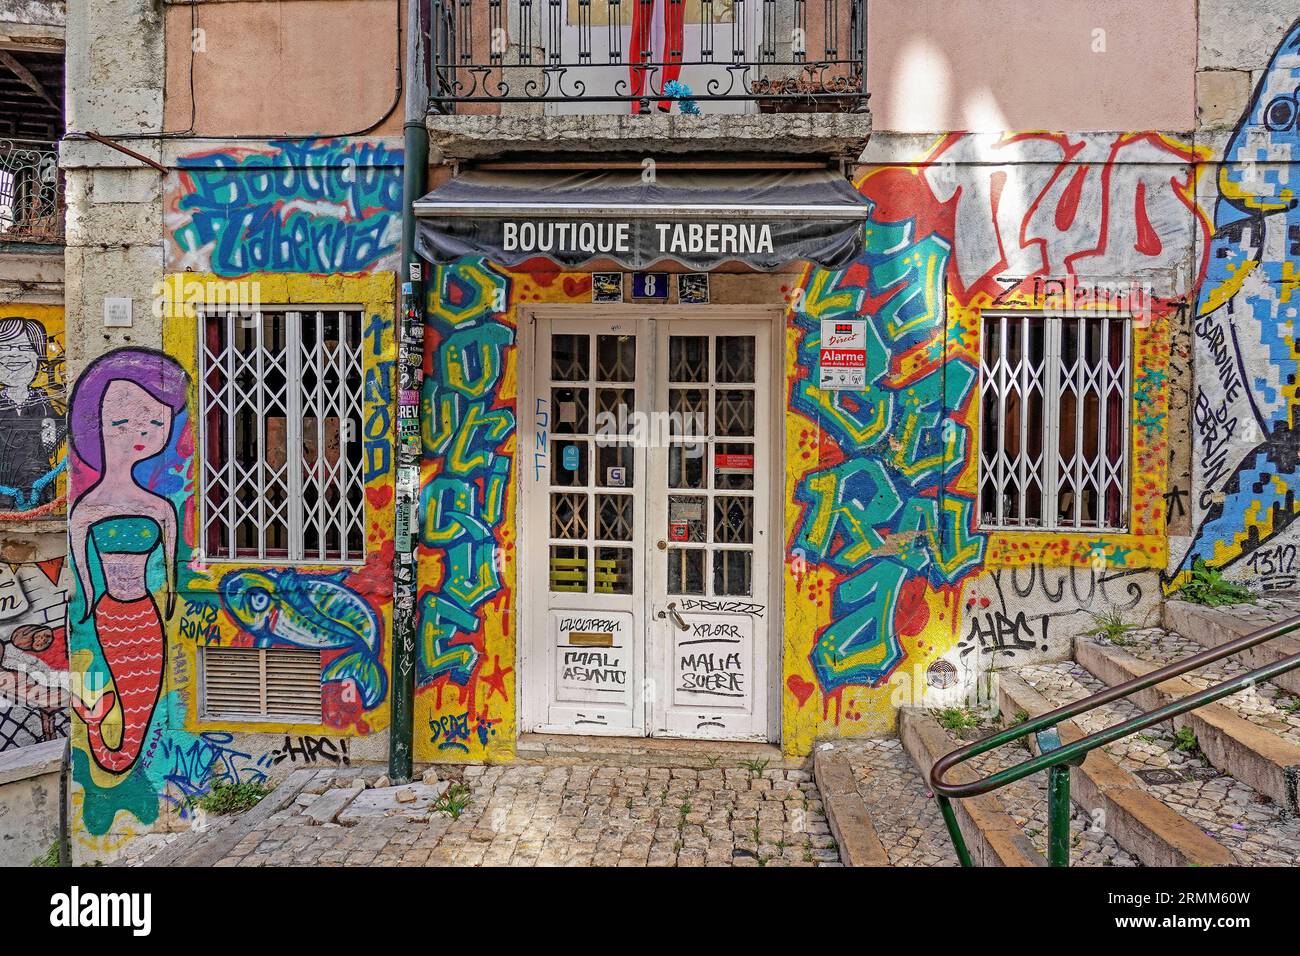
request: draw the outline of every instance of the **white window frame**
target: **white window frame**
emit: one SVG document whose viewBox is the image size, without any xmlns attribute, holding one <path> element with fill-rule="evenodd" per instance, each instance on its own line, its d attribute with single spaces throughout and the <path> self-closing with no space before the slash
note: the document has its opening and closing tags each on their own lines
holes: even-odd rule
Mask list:
<svg viewBox="0 0 1300 956">
<path fill-rule="evenodd" d="M 1126 533 L 1130 525 L 1133 316 L 1109 312 L 1047 312 L 1042 311 L 985 311 L 979 318 L 979 351 L 980 371 L 977 500 L 980 530 L 1007 532 Z M 1044 322 L 1044 351 L 1042 375 L 1036 380 L 1029 362 L 1027 348 L 1022 348 L 1022 360 L 1013 368 L 1007 358 L 1007 329 L 1012 322 L 1021 322 L 1022 342 L 1026 342 L 1031 322 Z M 1074 453 L 1068 483 L 1062 481 L 1060 401 L 1064 391 L 1072 391 L 1076 398 Z M 1044 430 L 1041 461 L 1034 463 L 1028 454 L 1029 416 L 1023 409 L 1023 397 L 1032 390 L 1042 390 Z M 1082 396 L 1096 390 L 1100 401 L 1098 413 L 1097 459 L 1089 464 L 1083 455 L 1084 421 Z M 1022 398 L 1018 455 L 1012 460 L 1005 453 L 1006 398 L 1012 390 Z M 997 390 L 999 415 L 997 446 L 992 452 L 985 448 L 984 398 L 990 386 Z M 1114 401 L 1120 402 L 1121 454 L 1117 468 L 1108 461 L 1105 451 L 1109 437 L 1106 411 Z M 1085 321 L 1102 321 L 1099 364 L 1090 371 L 1083 360 L 1083 334 Z M 1063 327 L 1070 322 L 1076 323 L 1079 351 L 1071 369 L 1063 368 L 1061 353 Z M 1002 471 L 995 515 L 985 516 L 983 509 L 985 483 L 992 465 Z M 1123 355 L 1119 370 L 1110 370 L 1109 323 L 1121 322 Z M 1084 523 L 1081 491 L 1091 486 L 1097 491 L 1101 519 L 1093 523 Z M 990 366 L 986 353 L 985 328 L 989 321 L 1000 321 L 999 353 Z M 1020 520 L 1004 512 L 1006 471 L 1015 468 L 1014 487 Z M 1106 524 L 1106 489 L 1117 485 L 1120 494 L 1118 523 Z M 1073 488 L 1073 519 L 1061 522 L 1057 508 L 1061 487 Z M 1042 494 L 1041 521 L 1037 524 L 1026 523 L 1027 503 L 1031 494 Z M 1030 491 L 1031 477 L 1039 483 L 1039 492 Z M 1010 390 L 1006 384 L 1014 375 L 1018 380 Z"/>
<path fill-rule="evenodd" d="M 255 484 L 258 534 L 257 555 L 241 553 L 236 545 L 239 510 L 238 492 L 250 478 L 237 473 L 233 427 L 229 430 L 225 461 L 219 470 L 207 460 L 207 415 L 214 407 L 231 421 L 247 400 L 235 395 L 235 373 L 250 361 L 238 359 L 233 347 L 235 324 L 249 321 L 248 313 L 197 310 L 198 392 L 199 530 L 196 550 L 203 561 L 247 564 L 356 566 L 365 562 L 366 536 L 364 450 L 354 463 L 342 448 L 332 478 L 337 482 L 341 504 L 334 514 L 327 514 L 322 480 L 316 508 L 319 547 L 311 554 L 305 551 L 303 530 L 305 523 L 302 445 L 305 401 L 302 389 L 288 389 L 282 403 L 285 411 L 286 455 L 282 478 L 273 479 L 287 491 L 283 506 L 274 509 L 266 497 L 268 482 L 264 431 L 258 433 L 258 465 L 251 479 Z M 323 419 L 335 412 L 343 429 L 340 441 L 362 443 L 360 428 L 350 429 L 352 416 L 364 424 L 365 360 L 362 331 L 338 351 L 331 366 L 343 384 L 351 371 L 360 381 L 354 395 L 342 386 L 334 396 L 326 393 L 320 373 L 310 403 L 318 421 L 317 458 L 323 461 L 324 445 Z M 251 359 L 258 382 L 263 382 L 268 359 L 263 347 L 264 313 L 285 315 L 285 347 L 282 369 L 287 383 L 302 383 L 305 362 L 301 322 L 304 314 L 338 313 L 341 331 L 349 328 L 348 315 L 359 314 L 363 323 L 366 309 L 361 304 L 273 304 L 255 310 L 256 349 Z M 223 386 L 214 393 L 206 382 L 214 357 L 208 348 L 205 329 L 210 318 L 224 318 L 227 347 L 224 354 Z M 226 481 L 223 505 L 225 528 L 224 543 L 216 554 L 208 550 L 208 531 L 213 519 L 208 493 L 210 482 Z M 267 555 L 266 526 L 268 509 L 287 526 L 288 555 Z M 324 551 L 326 527 L 339 532 L 340 550 L 335 554 Z M 264 420 L 269 403 L 261 388 L 253 397 L 257 420 Z M 348 548 L 348 530 L 359 530 L 360 551 Z M 354 482 L 361 492 L 355 507 L 348 506 L 348 490 Z"/>
</svg>

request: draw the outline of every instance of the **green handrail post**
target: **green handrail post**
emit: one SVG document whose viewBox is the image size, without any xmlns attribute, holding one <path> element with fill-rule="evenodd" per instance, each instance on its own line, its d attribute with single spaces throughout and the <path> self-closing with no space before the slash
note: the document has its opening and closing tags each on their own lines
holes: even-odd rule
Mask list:
<svg viewBox="0 0 1300 956">
<path fill-rule="evenodd" d="M 1070 804 L 1070 767 L 1066 764 L 1056 764 L 1051 767 L 1049 775 L 1049 829 L 1048 862 L 1051 867 L 1069 867 L 1071 805 Z"/>
<path fill-rule="evenodd" d="M 947 797 L 938 796 L 937 800 L 947 828 L 953 843 L 960 865 L 965 868 L 973 867 L 973 863 L 950 801 Z"/>
</svg>

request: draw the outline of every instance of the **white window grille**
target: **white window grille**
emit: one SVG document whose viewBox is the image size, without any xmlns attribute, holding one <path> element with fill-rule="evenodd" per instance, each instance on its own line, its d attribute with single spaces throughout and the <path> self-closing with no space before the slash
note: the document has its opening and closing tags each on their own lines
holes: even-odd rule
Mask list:
<svg viewBox="0 0 1300 956">
<path fill-rule="evenodd" d="M 320 723 L 322 717 L 321 698 L 321 656 L 319 651 L 283 647 L 267 648 L 240 648 L 211 646 L 202 649 L 202 716 L 213 719 L 280 719 Z"/>
<path fill-rule="evenodd" d="M 1122 531 L 1127 527 L 1129 492 L 1130 321 L 1126 317 L 1081 315 L 1063 317 L 1021 314 L 984 315 L 982 324 L 980 472 L 979 476 L 981 527 L 990 529 L 1091 530 Z"/>
<path fill-rule="evenodd" d="M 355 562 L 364 559 L 364 477 L 361 412 L 363 389 L 361 310 L 268 310 L 247 314 L 205 314 L 200 316 L 200 441 L 204 486 L 201 498 L 202 543 L 206 559 Z"/>
</svg>

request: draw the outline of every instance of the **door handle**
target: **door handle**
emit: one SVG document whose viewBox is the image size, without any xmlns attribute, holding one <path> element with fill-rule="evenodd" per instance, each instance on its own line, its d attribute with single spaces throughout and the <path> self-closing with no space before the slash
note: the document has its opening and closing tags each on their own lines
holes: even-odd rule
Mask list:
<svg viewBox="0 0 1300 956">
<path fill-rule="evenodd" d="M 677 611 L 675 602 L 670 602 L 667 606 L 668 612 L 671 616 L 676 626 L 683 631 L 689 631 L 690 627 L 684 620 Z"/>
</svg>

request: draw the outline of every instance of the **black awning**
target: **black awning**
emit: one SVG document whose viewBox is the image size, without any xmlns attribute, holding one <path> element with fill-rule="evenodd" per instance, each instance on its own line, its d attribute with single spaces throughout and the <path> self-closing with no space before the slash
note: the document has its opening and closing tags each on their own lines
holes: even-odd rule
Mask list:
<svg viewBox="0 0 1300 956">
<path fill-rule="evenodd" d="M 577 268 L 599 260 L 612 260 L 628 270 L 644 270 L 659 262 L 674 261 L 702 271 L 733 260 L 766 271 L 802 259 L 827 268 L 844 268 L 863 252 L 863 225 L 870 208 L 842 175 L 825 169 L 758 172 L 743 170 L 660 170 L 653 174 L 639 169 L 605 171 L 468 171 L 433 190 L 413 205 L 418 221 L 417 248 L 421 255 L 434 263 L 449 263 L 464 257 L 484 257 L 509 267 L 541 256 L 565 267 Z"/>
</svg>

